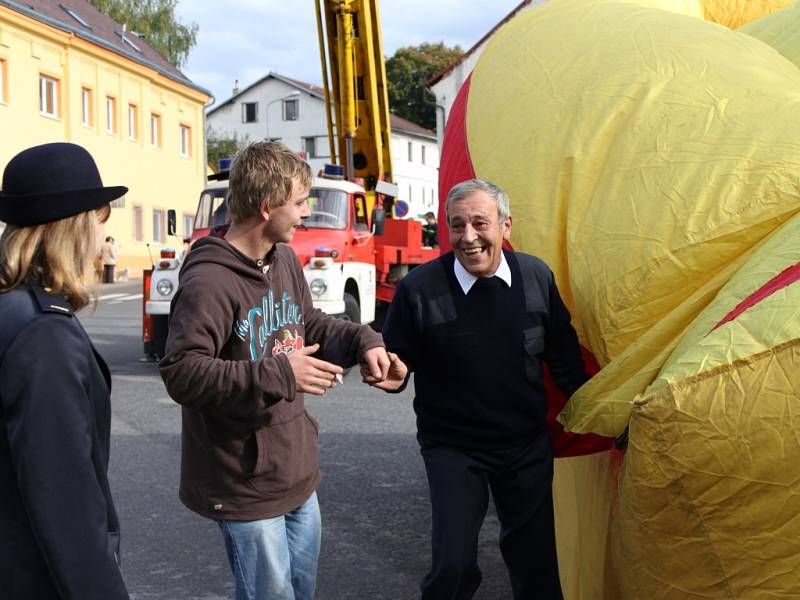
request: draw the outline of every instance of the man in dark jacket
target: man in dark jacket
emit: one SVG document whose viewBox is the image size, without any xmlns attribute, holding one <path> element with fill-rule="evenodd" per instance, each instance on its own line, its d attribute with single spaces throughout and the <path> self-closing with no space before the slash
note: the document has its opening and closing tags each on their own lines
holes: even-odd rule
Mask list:
<svg viewBox="0 0 800 600">
<path fill-rule="evenodd" d="M 179 288 L 172 304 L 166 354 L 159 367 L 171 397 L 183 405 L 182 458 L 180 498 L 192 510 L 219 523 L 236 584 L 236 598 L 267 600 L 311 600 L 314 596 L 321 527 L 316 491 L 320 478 L 318 462 L 318 425 L 305 409 L 304 393 L 321 395 L 334 386 L 344 367 L 361 362 L 366 382 L 387 389 L 399 387 L 407 372 L 396 356 L 388 356 L 380 336 L 366 326 L 333 318 L 314 308 L 300 263 L 288 243 L 309 213 L 308 199 L 311 177 L 309 166 L 279 141 L 250 144 L 237 154 L 230 174 L 228 206 L 233 222 L 224 239 L 211 237 L 196 241 L 182 268 Z"/>
<path fill-rule="evenodd" d="M 557 385 L 569 396 L 587 379 L 576 335 L 549 268 L 536 257 L 502 250 L 502 243 L 510 237 L 511 219 L 507 196 L 496 185 L 472 179 L 455 186 L 446 197 L 446 212 L 453 251 L 410 272 L 399 284 L 383 328 L 385 342 L 415 373 L 415 400 L 419 439 L 429 481 L 432 510 L 432 568 L 422 583 L 422 599 L 471 599 L 482 581 L 477 562 L 477 542 L 491 491 L 501 525 L 500 548 L 509 571 L 515 600 L 561 598 L 555 546 L 552 492 L 553 457 L 545 421 L 547 406 L 540 362 L 547 361 Z"/>
</svg>

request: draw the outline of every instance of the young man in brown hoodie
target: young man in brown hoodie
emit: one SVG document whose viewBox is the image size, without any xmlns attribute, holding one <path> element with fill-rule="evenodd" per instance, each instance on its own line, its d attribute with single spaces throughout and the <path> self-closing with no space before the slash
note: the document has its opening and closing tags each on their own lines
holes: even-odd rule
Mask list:
<svg viewBox="0 0 800 600">
<path fill-rule="evenodd" d="M 381 337 L 366 326 L 337 319 L 314 308 L 299 260 L 287 243 L 310 212 L 307 201 L 312 178 L 308 164 L 280 142 L 258 142 L 241 149 L 234 160 L 229 183 L 228 207 L 233 222 L 225 238 L 207 237 L 196 242 L 181 271 L 180 285 L 172 304 L 166 354 L 159 367 L 170 396 L 183 406 L 180 498 L 189 509 L 219 523 L 236 586 L 236 600 L 310 600 L 314 597 L 321 528 L 316 492 L 320 479 L 318 460 L 318 425 L 304 407 L 304 393 L 322 395 L 335 386 L 343 366 L 360 363 L 365 382 L 383 389 L 397 389 L 405 379 L 406 369 L 396 356 L 386 353 Z"/>
</svg>

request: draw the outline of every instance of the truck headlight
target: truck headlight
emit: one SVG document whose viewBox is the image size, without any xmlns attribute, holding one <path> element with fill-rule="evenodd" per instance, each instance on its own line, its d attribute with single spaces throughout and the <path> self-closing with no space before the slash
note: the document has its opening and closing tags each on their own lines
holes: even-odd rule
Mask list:
<svg viewBox="0 0 800 600">
<path fill-rule="evenodd" d="M 156 290 L 159 295 L 164 296 L 168 296 L 173 292 L 174 287 L 171 281 L 167 279 L 162 279 L 157 282 L 156 286 Z"/>
<path fill-rule="evenodd" d="M 310 289 L 313 294 L 317 296 L 321 296 L 325 293 L 327 289 L 327 285 L 325 281 L 321 279 L 315 279 L 310 282 Z"/>
</svg>

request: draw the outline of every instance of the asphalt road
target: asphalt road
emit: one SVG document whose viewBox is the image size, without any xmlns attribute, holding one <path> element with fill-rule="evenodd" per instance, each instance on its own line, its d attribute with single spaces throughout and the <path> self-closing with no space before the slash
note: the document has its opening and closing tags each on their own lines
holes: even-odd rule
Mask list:
<svg viewBox="0 0 800 600">
<path fill-rule="evenodd" d="M 85 309 L 80 318 L 111 369 L 113 380 L 113 410 L 110 479 L 122 526 L 123 572 L 134 600 L 215 600 L 233 597 L 233 588 L 217 525 L 185 509 L 177 497 L 180 456 L 180 407 L 169 399 L 154 363 L 142 360 L 140 281 L 100 286 L 97 310 Z M 324 476 L 319 492 L 323 523 L 323 536 L 316 598 L 323 600 L 417 599 L 419 581 L 427 571 L 430 558 L 429 538 L 430 514 L 424 467 L 417 448 L 411 390 L 394 396 L 361 385 L 356 368 L 345 379 L 345 383 L 322 398 L 308 398 L 308 409 L 320 422 L 320 456 Z M 511 597 L 505 569 L 497 549 L 498 523 L 491 508 L 480 539 L 479 560 L 485 578 L 476 599 L 499 600 Z"/>
</svg>

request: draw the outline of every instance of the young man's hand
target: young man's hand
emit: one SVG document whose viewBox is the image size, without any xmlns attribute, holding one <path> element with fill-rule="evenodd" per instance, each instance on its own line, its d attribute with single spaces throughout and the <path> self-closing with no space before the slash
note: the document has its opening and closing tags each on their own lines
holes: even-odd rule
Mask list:
<svg viewBox="0 0 800 600">
<path fill-rule="evenodd" d="M 363 382 L 386 391 L 394 391 L 402 387 L 405 381 L 408 371 L 407 367 L 399 358 L 396 354 L 389 352 L 385 354 L 389 362 L 389 366 L 383 379 L 378 379 L 373 376 L 368 367 L 362 364 L 361 372 Z"/>
<path fill-rule="evenodd" d="M 388 373 L 390 366 L 390 360 L 384 347 L 375 347 L 366 351 L 361 357 L 360 362 L 362 378 L 363 382 L 372 385 L 384 381 Z"/>
<path fill-rule="evenodd" d="M 340 366 L 318 359 L 311 356 L 320 349 L 318 343 L 295 351 L 287 355 L 289 363 L 295 376 L 297 392 L 311 393 L 317 395 L 323 395 L 329 389 L 337 386 L 337 374 L 340 378 L 343 370 Z"/>
</svg>

